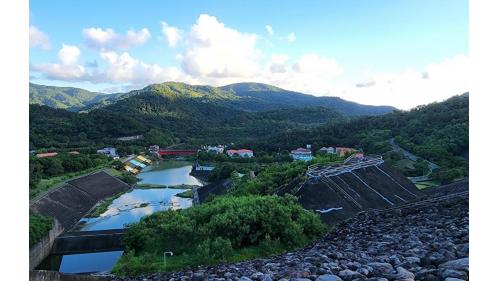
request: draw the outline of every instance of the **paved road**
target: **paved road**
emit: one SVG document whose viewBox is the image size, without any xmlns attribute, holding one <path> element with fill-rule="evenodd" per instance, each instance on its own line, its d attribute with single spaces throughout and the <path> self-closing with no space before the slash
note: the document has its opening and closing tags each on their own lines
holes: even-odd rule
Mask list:
<svg viewBox="0 0 500 281">
<path fill-rule="evenodd" d="M 407 150 L 401 147 L 395 142 L 394 138 L 390 138 L 392 139 L 389 139 L 389 143 L 393 149 L 394 150 L 403 153 L 403 155 L 411 160 L 416 161 L 419 157 Z M 424 159 L 428 164 L 429 172 L 425 175 L 417 177 L 410 177 L 408 178 L 414 182 L 421 181 L 425 181 L 429 179 L 428 177 L 434 170 L 439 168 L 439 165 L 436 164 Z"/>
</svg>

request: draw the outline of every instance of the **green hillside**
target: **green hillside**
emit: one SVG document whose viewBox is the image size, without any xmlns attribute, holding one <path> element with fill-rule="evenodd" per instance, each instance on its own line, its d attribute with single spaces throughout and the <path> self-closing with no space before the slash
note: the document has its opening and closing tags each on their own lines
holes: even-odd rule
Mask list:
<svg viewBox="0 0 500 281">
<path fill-rule="evenodd" d="M 81 108 L 88 105 L 98 103 L 111 97 L 113 95 L 108 95 L 101 93 L 91 92 L 83 89 L 68 87 L 63 87 L 47 86 L 30 83 L 29 86 L 29 94 L 30 104 L 36 104 L 49 106 L 55 108 L 61 108 L 69 110 L 76 111 Z"/>
<path fill-rule="evenodd" d="M 378 115 L 392 112 L 395 108 L 388 106 L 378 106 L 364 105 L 344 100 L 338 97 L 318 97 L 297 92 L 285 90 L 274 86 L 260 83 L 238 83 L 220 87 L 220 88 L 230 92 L 242 98 L 252 102 L 241 106 L 248 110 L 261 110 L 288 107 L 317 106 L 321 106 L 329 108 L 334 108 L 343 113 L 349 116 L 366 115 Z"/>
<path fill-rule="evenodd" d="M 285 90 L 269 85 L 257 83 L 241 83 L 220 87 L 192 85 L 176 82 L 167 82 L 158 84 L 153 84 L 141 89 L 124 93 L 108 94 L 95 93 L 76 88 L 58 87 L 30 84 L 30 104 L 46 105 L 55 108 L 62 108 L 74 111 L 88 111 L 96 108 L 100 108 L 134 96 L 138 94 L 152 92 L 159 94 L 171 99 L 192 99 L 198 102 L 211 103 L 237 110 L 253 112 L 276 109 L 320 106 L 336 110 L 348 116 L 367 115 L 378 115 L 393 111 L 394 107 L 363 105 L 341 99 L 337 97 L 318 97 Z"/>
</svg>

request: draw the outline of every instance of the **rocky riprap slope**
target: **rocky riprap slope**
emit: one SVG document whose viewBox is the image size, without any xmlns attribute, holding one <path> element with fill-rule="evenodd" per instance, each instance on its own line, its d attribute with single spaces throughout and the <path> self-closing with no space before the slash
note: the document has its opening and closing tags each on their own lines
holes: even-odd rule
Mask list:
<svg viewBox="0 0 500 281">
<path fill-rule="evenodd" d="M 468 192 L 457 195 L 449 195 L 439 199 L 430 199 L 393 210 L 375 211 L 361 213 L 338 226 L 336 230 L 310 246 L 295 252 L 291 252 L 273 257 L 232 264 L 226 264 L 210 267 L 202 266 L 195 269 L 172 273 L 153 274 L 136 278 L 116 278 L 121 281 L 142 280 L 235 280 L 248 281 L 255 280 L 268 281 L 275 280 L 320 281 L 365 280 L 379 281 L 388 280 L 444 280 L 449 281 L 468 280 L 469 245 Z"/>
</svg>

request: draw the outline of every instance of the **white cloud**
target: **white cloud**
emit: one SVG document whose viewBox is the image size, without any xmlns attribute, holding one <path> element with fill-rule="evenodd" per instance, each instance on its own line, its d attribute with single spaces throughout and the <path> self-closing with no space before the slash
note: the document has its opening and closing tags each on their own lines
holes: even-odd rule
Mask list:
<svg viewBox="0 0 500 281">
<path fill-rule="evenodd" d="M 144 28 L 137 32 L 133 30 L 129 30 L 125 35 L 117 34 L 114 30 L 110 28 L 104 29 L 92 27 L 93 28 L 87 28 L 82 31 L 84 37 L 88 46 L 99 50 L 104 49 L 108 50 L 119 49 L 126 49 L 144 44 L 146 42 L 150 39 L 151 36 L 148 29 Z"/>
<path fill-rule="evenodd" d="M 100 83 L 125 84 L 136 86 L 133 88 L 138 88 L 147 84 L 156 83 L 167 81 L 184 81 L 188 78 L 176 67 L 162 67 L 156 64 L 149 64 L 132 57 L 129 53 L 125 52 L 120 54 L 113 51 L 103 51 L 99 54 L 103 62 L 103 67 L 98 66 L 87 68 L 81 65 L 77 64 L 80 53 L 79 49 L 74 46 L 63 45 L 59 53 L 59 57 L 60 63 L 42 64 L 35 65 L 31 67 L 32 70 L 41 73 L 45 78 L 55 80 Z"/>
<path fill-rule="evenodd" d="M 70 45 L 63 44 L 62 47 L 58 53 L 58 56 L 61 62 L 65 65 L 71 65 L 75 64 L 78 60 L 80 55 L 80 50 L 78 47 Z"/>
<path fill-rule="evenodd" d="M 234 29 L 229 28 L 212 16 L 201 14 L 195 25 L 192 26 L 187 38 L 187 47 L 182 56 L 182 69 L 188 74 L 197 77 L 248 77 L 254 75 L 259 68 L 258 61 L 260 54 L 256 46 L 257 34 L 252 34 L 242 33 Z"/>
<path fill-rule="evenodd" d="M 258 80 L 261 82 L 272 84 L 283 88 L 317 95 L 329 95 L 335 87 L 336 79 L 342 74 L 343 70 L 333 58 L 321 56 L 317 54 L 312 53 L 303 55 L 296 60 L 289 62 L 288 56 L 282 54 L 272 56 L 270 65 Z"/>
<path fill-rule="evenodd" d="M 274 32 L 272 26 L 268 25 L 265 26 L 265 27 L 267 31 L 269 36 L 273 36 Z"/>
<path fill-rule="evenodd" d="M 432 63 L 428 65 L 422 70 L 408 70 L 395 73 L 374 73 L 369 81 L 360 83 L 355 87 L 345 87 L 343 97 L 363 103 L 380 105 L 384 104 L 388 105 L 392 105 L 402 109 L 409 109 L 415 106 L 443 100 L 451 96 L 461 94 L 469 90 L 469 59 L 463 55 L 459 55 L 452 58 L 436 63 Z M 360 85 L 365 85 L 368 83 L 370 87 L 359 87 Z"/>
<path fill-rule="evenodd" d="M 30 26 L 29 29 L 29 40 L 30 48 L 34 48 L 38 47 L 44 50 L 49 50 L 51 49 L 51 45 L 49 39 L 49 38 L 45 33 L 41 31 L 35 26 Z"/>
<path fill-rule="evenodd" d="M 169 46 L 171 47 L 175 47 L 180 40 L 181 38 L 181 33 L 180 29 L 176 28 L 177 27 L 170 26 L 165 22 L 161 22 L 162 27 L 162 31 L 167 40 Z"/>
<path fill-rule="evenodd" d="M 101 57 L 106 63 L 105 71 L 99 75 L 98 79 L 93 79 L 99 81 L 115 83 L 129 83 L 139 85 L 143 85 L 151 83 L 157 83 L 167 81 L 179 81 L 183 79 L 181 71 L 174 67 L 162 67 L 156 64 L 148 64 L 132 57 L 127 52 L 120 54 L 113 52 L 101 52 Z"/>
<path fill-rule="evenodd" d="M 69 81 L 78 81 L 85 78 L 87 74 L 84 67 L 77 64 L 80 54 L 79 48 L 75 46 L 63 44 L 61 48 L 58 53 L 58 57 L 61 63 L 54 63 L 40 64 L 32 66 L 32 70 L 42 73 L 45 77 L 49 79 Z"/>
<path fill-rule="evenodd" d="M 296 41 L 296 37 L 294 32 L 292 32 L 287 36 L 287 40 L 291 43 L 295 42 Z"/>
<path fill-rule="evenodd" d="M 38 64 L 40 65 L 35 65 L 31 67 L 31 69 L 42 74 L 45 78 L 54 80 L 69 81 L 81 81 L 85 80 L 86 73 L 84 67 L 80 65 L 75 65 L 53 64 Z"/>
<path fill-rule="evenodd" d="M 275 73 L 281 73 L 286 72 L 286 63 L 289 59 L 289 57 L 287 55 L 283 54 L 273 54 L 271 57 L 271 63 L 269 67 L 270 72 Z"/>
</svg>

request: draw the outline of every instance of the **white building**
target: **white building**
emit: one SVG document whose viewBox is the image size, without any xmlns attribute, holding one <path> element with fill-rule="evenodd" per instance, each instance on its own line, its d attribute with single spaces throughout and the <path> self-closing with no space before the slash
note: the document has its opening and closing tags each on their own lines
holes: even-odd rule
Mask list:
<svg viewBox="0 0 500 281">
<path fill-rule="evenodd" d="M 253 151 L 251 150 L 245 149 L 233 150 L 235 149 L 231 149 L 226 152 L 230 157 L 236 156 L 243 157 L 249 157 L 247 158 L 253 157 Z"/>
<path fill-rule="evenodd" d="M 321 153 L 334 154 L 336 153 L 336 149 L 335 147 L 331 147 L 325 148 L 327 147 L 322 147 L 319 151 Z"/>
<path fill-rule="evenodd" d="M 291 157 L 295 160 L 305 161 L 309 161 L 313 159 L 312 152 L 310 149 L 302 148 L 297 148 L 299 149 L 292 150 L 290 154 Z"/>
<path fill-rule="evenodd" d="M 220 145 L 216 146 L 207 146 L 206 149 L 207 152 L 210 152 L 218 154 L 222 154 L 224 151 L 224 146 Z"/>
</svg>

